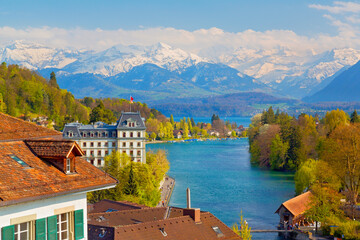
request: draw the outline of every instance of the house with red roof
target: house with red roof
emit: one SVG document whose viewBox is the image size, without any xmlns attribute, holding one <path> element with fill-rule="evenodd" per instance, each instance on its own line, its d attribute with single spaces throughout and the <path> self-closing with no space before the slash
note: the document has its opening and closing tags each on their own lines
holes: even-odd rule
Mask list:
<svg viewBox="0 0 360 240">
<path fill-rule="evenodd" d="M 238 235 L 233 232 L 230 228 L 212 214 L 208 212 L 195 208 L 160 207 L 152 208 L 126 203 L 106 200 L 91 205 L 88 217 L 88 228 L 89 239 L 122 240 L 160 240 L 164 239 L 171 240 L 194 240 L 241 239 Z"/>
<path fill-rule="evenodd" d="M 85 154 L 76 142 L 61 139 L 61 133 L 0 113 L 0 222 L 0 240 L 29 239 L 49 239 L 63 240 L 88 239 L 87 232 L 87 202 L 86 193 L 92 191 L 111 188 L 117 184 L 117 180 L 94 166 L 81 157 Z"/>
<path fill-rule="evenodd" d="M 280 220 L 280 226 L 284 226 L 288 224 L 293 225 L 297 223 L 300 226 L 307 224 L 304 214 L 311 206 L 311 201 L 312 193 L 309 191 L 304 193 L 286 201 L 280 205 L 280 206 L 275 213 L 279 214 Z"/>
</svg>

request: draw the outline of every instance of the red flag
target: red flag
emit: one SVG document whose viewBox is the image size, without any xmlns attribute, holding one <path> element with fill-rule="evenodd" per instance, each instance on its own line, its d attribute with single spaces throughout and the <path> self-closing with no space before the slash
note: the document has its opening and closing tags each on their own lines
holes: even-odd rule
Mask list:
<svg viewBox="0 0 360 240">
<path fill-rule="evenodd" d="M 133 103 L 133 99 L 134 100 L 132 96 L 130 96 L 130 103 Z"/>
</svg>

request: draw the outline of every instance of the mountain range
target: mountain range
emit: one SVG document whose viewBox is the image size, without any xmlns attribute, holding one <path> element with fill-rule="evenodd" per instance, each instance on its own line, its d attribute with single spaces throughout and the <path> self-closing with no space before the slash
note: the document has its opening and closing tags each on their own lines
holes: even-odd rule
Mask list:
<svg viewBox="0 0 360 240">
<path fill-rule="evenodd" d="M 299 99 L 312 96 L 317 92 L 323 90 L 360 60 L 360 51 L 353 49 L 335 49 L 321 53 L 317 53 L 311 50 L 299 53 L 288 49 L 259 50 L 242 48 L 236 49 L 218 48 L 209 50 L 203 49 L 196 54 L 172 47 L 164 43 L 159 43 L 151 46 L 117 45 L 103 51 L 94 51 L 74 49 L 58 49 L 22 41 L 16 41 L 0 49 L 0 61 L 24 66 L 37 71 L 47 78 L 51 71 L 55 71 L 60 87 L 70 90 L 78 98 L 86 96 L 101 97 L 123 97 L 127 98 L 131 95 L 142 101 L 165 102 L 169 99 L 182 99 L 186 98 L 218 96 L 228 94 L 248 92 L 263 92 L 275 95 Z"/>
</svg>

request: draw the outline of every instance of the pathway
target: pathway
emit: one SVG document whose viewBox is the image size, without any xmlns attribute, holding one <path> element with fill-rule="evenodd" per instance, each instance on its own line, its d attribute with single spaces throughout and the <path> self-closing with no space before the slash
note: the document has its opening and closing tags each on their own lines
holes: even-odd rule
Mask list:
<svg viewBox="0 0 360 240">
<path fill-rule="evenodd" d="M 160 188 L 161 190 L 161 199 L 157 207 L 168 206 L 175 184 L 175 179 L 172 178 L 168 176 L 165 176 L 161 186 Z"/>
</svg>

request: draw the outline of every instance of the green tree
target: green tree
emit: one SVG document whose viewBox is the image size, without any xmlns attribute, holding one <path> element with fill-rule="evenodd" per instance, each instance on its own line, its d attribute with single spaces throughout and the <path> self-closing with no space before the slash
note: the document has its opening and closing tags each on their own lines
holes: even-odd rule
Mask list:
<svg viewBox="0 0 360 240">
<path fill-rule="evenodd" d="M 287 153 L 289 148 L 289 144 L 287 142 L 283 142 L 279 134 L 276 134 L 274 139 L 272 140 L 270 148 L 270 165 L 271 169 L 275 169 L 278 170 L 283 169 L 286 163 Z"/>
<path fill-rule="evenodd" d="M 54 72 L 52 71 L 50 75 L 50 79 L 49 82 L 50 86 L 54 87 L 58 89 L 60 89 L 56 79 L 56 76 Z"/>
<path fill-rule="evenodd" d="M 124 191 L 125 194 L 130 195 L 137 196 L 138 194 L 138 185 L 136 181 L 135 180 L 133 168 L 133 164 L 130 164 L 129 180 L 125 186 Z"/>
<path fill-rule="evenodd" d="M 354 111 L 351 115 L 351 117 L 350 122 L 353 123 L 359 123 L 360 121 L 360 119 L 358 115 L 356 110 L 354 110 Z"/>
<path fill-rule="evenodd" d="M 240 218 L 240 222 L 238 223 L 234 223 L 231 228 L 236 234 L 240 236 L 242 240 L 251 240 L 252 236 L 251 235 L 251 229 L 248 224 L 246 220 L 244 219 L 242 211 L 241 210 Z"/>
<path fill-rule="evenodd" d="M 150 136 L 151 140 L 154 141 L 155 140 L 157 136 L 155 132 L 152 132 Z"/>
<path fill-rule="evenodd" d="M 175 122 L 172 114 L 171 113 L 170 119 L 170 123 L 174 126 Z"/>
</svg>

